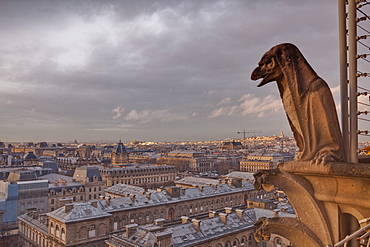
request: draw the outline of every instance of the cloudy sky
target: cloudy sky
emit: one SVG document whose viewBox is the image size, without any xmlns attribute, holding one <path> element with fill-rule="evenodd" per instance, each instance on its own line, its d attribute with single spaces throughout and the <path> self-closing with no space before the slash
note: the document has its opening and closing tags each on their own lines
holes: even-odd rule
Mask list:
<svg viewBox="0 0 370 247">
<path fill-rule="evenodd" d="M 285 1 L 267 0 L 263 1 L 241 0 L 218 1 L 214 0 L 192 1 L 130 1 L 42 1 L 2 0 L 0 6 L 0 141 L 60 141 L 125 140 L 167 141 L 178 140 L 219 140 L 227 138 L 241 138 L 237 131 L 260 132 L 255 135 L 277 135 L 282 131 L 292 137 L 275 83 L 257 88 L 257 82 L 251 81 L 250 75 L 264 52 L 279 43 L 288 42 L 296 44 L 319 75 L 325 79 L 333 91 L 337 104 L 339 100 L 337 1 Z M 250 137 L 256 133 L 247 133 Z"/>
</svg>

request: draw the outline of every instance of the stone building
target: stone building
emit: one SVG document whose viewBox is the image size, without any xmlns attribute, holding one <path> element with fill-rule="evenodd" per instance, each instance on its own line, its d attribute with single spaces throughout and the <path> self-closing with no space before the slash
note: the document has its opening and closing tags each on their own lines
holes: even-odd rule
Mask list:
<svg viewBox="0 0 370 247">
<path fill-rule="evenodd" d="M 71 199 L 71 202 L 82 202 L 90 200 L 99 199 L 100 196 L 104 195 L 105 183 L 103 180 L 98 167 L 89 166 L 77 167 L 74 173 L 73 178 L 57 174 L 50 174 L 40 177 L 49 181 L 49 188 L 47 197 L 48 203 L 47 212 L 52 211 L 62 206 L 63 203 L 62 200 Z"/>
<path fill-rule="evenodd" d="M 177 151 L 171 151 L 167 156 L 159 157 L 157 159 L 157 164 L 162 164 L 175 166 L 178 171 L 190 171 L 201 172 L 212 171 L 214 168 L 214 159 L 206 157 L 204 153 L 193 151 L 181 151 L 175 150 Z"/>
<path fill-rule="evenodd" d="M 124 231 L 127 225 L 136 224 L 140 226 L 152 223 L 156 220 L 161 219 L 168 222 L 181 220 L 182 216 L 201 218 L 208 215 L 208 211 L 216 211 L 221 212 L 226 207 L 238 208 L 240 206 L 245 207 L 245 203 L 246 199 L 256 195 L 257 192 L 250 182 L 245 181 L 238 187 L 226 184 L 221 184 L 214 186 L 209 186 L 187 189 L 182 189 L 178 187 L 166 187 L 163 191 L 149 192 L 140 192 L 136 194 L 127 194 L 121 197 L 113 198 L 106 197 L 100 200 L 95 200 L 83 203 L 69 203 L 72 201 L 66 200 L 62 201 L 65 205 L 45 215 L 40 214 L 36 209 L 30 209 L 28 213 L 19 217 L 19 230 L 23 246 L 87 246 L 87 243 L 97 246 L 102 246 L 104 240 L 108 239 L 109 234 L 115 234 Z M 50 234 L 49 238 L 45 237 Z"/>
<path fill-rule="evenodd" d="M 183 216 L 181 223 L 164 226 L 163 219 L 156 220 L 153 224 L 141 226 L 134 224 L 127 225 L 124 231 L 117 234 L 111 235 L 110 239 L 106 241 L 109 247 L 117 247 L 121 246 L 136 247 L 144 247 L 157 246 L 168 247 L 172 246 L 181 247 L 189 246 L 206 247 L 222 247 L 226 246 L 231 247 L 258 247 L 262 246 L 271 247 L 283 247 L 292 246 L 289 241 L 279 236 L 275 235 L 268 241 L 257 243 L 253 236 L 255 229 L 254 223 L 259 217 L 272 216 L 268 211 L 256 208 L 246 209 L 239 209 L 225 208 L 224 212 L 218 213 L 213 211 L 209 212 L 208 217 L 199 219 Z M 288 214 L 284 214 L 285 217 L 294 217 L 294 215 Z"/>
<path fill-rule="evenodd" d="M 278 153 L 252 153 L 247 156 L 245 160 L 241 160 L 240 163 L 240 171 L 245 172 L 257 172 L 258 170 L 265 169 L 273 169 L 277 168 L 278 163 L 281 162 L 288 161 L 292 159 L 292 155 L 285 155 Z"/>
<path fill-rule="evenodd" d="M 241 142 L 240 141 L 236 141 L 235 140 L 231 141 L 223 142 L 222 145 L 221 150 L 237 150 L 242 149 L 244 148 Z"/>
<path fill-rule="evenodd" d="M 111 164 L 115 165 L 120 164 L 125 164 L 129 162 L 129 155 L 126 148 L 120 140 L 115 149 L 111 154 Z"/>
<path fill-rule="evenodd" d="M 96 201 L 94 202 L 86 202 L 82 203 L 68 204 L 54 211 L 47 214 L 41 214 L 36 210 L 29 210 L 29 212 L 18 217 L 19 241 L 22 246 L 38 246 L 42 247 L 57 246 L 79 246 L 83 247 L 100 246 L 107 246 L 104 242 L 108 237 L 109 231 L 109 218 L 111 215 L 96 207 Z"/>
<path fill-rule="evenodd" d="M 175 180 L 176 176 L 176 171 L 174 166 L 166 165 L 140 164 L 126 164 L 128 165 L 116 166 L 110 166 L 105 168 L 101 168 L 100 172 L 106 184 L 106 187 L 109 187 L 119 183 L 148 187 L 157 187 L 166 185 L 170 184 Z"/>
</svg>

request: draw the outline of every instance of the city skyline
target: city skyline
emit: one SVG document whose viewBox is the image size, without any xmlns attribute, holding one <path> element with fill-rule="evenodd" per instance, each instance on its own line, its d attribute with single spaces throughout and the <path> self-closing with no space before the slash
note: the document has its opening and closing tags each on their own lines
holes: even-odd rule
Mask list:
<svg viewBox="0 0 370 247">
<path fill-rule="evenodd" d="M 316 71 L 331 87 L 338 110 L 339 101 L 338 22 L 336 1 L 281 1 L 234 1 L 155 1 L 86 1 L 82 2 L 70 1 L 4 1 L 0 10 L 1 57 L 0 66 L 1 141 L 56 141 L 67 142 L 76 139 L 81 142 L 96 140 L 136 140 L 155 141 L 240 139 L 244 135 L 236 133 L 247 130 L 247 137 L 254 135 L 277 135 L 283 131 L 285 135 L 292 136 L 275 82 L 258 89 L 257 83 L 250 80 L 250 75 L 263 54 L 276 44 L 288 42 L 296 44 Z"/>
</svg>

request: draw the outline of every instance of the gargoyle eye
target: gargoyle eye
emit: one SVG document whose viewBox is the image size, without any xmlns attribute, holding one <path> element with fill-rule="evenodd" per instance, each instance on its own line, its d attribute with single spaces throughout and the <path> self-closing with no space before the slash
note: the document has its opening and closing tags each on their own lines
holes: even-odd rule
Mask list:
<svg viewBox="0 0 370 247">
<path fill-rule="evenodd" d="M 271 63 L 271 59 L 269 58 L 265 60 L 264 63 L 264 64 L 268 64 Z"/>
</svg>

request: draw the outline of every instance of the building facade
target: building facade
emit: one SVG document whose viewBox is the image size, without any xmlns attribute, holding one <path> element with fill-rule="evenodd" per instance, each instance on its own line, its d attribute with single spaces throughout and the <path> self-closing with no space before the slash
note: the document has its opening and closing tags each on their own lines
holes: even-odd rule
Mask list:
<svg viewBox="0 0 370 247">
<path fill-rule="evenodd" d="M 174 166 L 166 165 L 140 164 L 126 164 L 128 165 L 116 166 L 111 166 L 100 169 L 100 172 L 104 181 L 105 181 L 106 187 L 109 187 L 114 185 L 120 183 L 139 186 L 150 187 L 157 187 L 170 184 L 175 180 L 176 176 L 176 171 Z"/>
<path fill-rule="evenodd" d="M 277 168 L 278 163 L 286 161 L 292 160 L 292 156 L 287 154 L 287 155 L 282 154 L 278 153 L 252 153 L 247 156 L 246 159 L 240 161 L 240 171 L 245 172 L 252 172 L 254 173 L 262 169 L 273 169 Z"/>
<path fill-rule="evenodd" d="M 245 206 L 246 199 L 254 195 L 256 191 L 250 182 L 243 182 L 240 187 L 223 184 L 188 189 L 184 189 L 177 187 L 167 187 L 161 191 L 132 194 L 115 198 L 106 197 L 103 199 L 80 203 L 70 203 L 70 201 L 64 200 L 65 205 L 45 215 L 34 209 L 30 209 L 27 214 L 19 216 L 19 231 L 22 246 L 93 246 L 103 246 L 110 235 L 124 231 L 127 225 L 137 224 L 139 226 L 150 224 L 159 219 L 164 219 L 165 222 L 169 222 L 182 220 L 181 216 L 201 218 L 208 215 L 209 211 L 222 212 L 225 207 L 236 208 Z"/>
<path fill-rule="evenodd" d="M 192 151 L 172 151 L 166 155 L 168 156 L 158 157 L 157 160 L 157 164 L 168 165 L 174 166 L 177 171 L 188 171 L 203 172 L 210 171 L 214 170 L 214 159 L 206 157 L 204 153 Z"/>
</svg>

